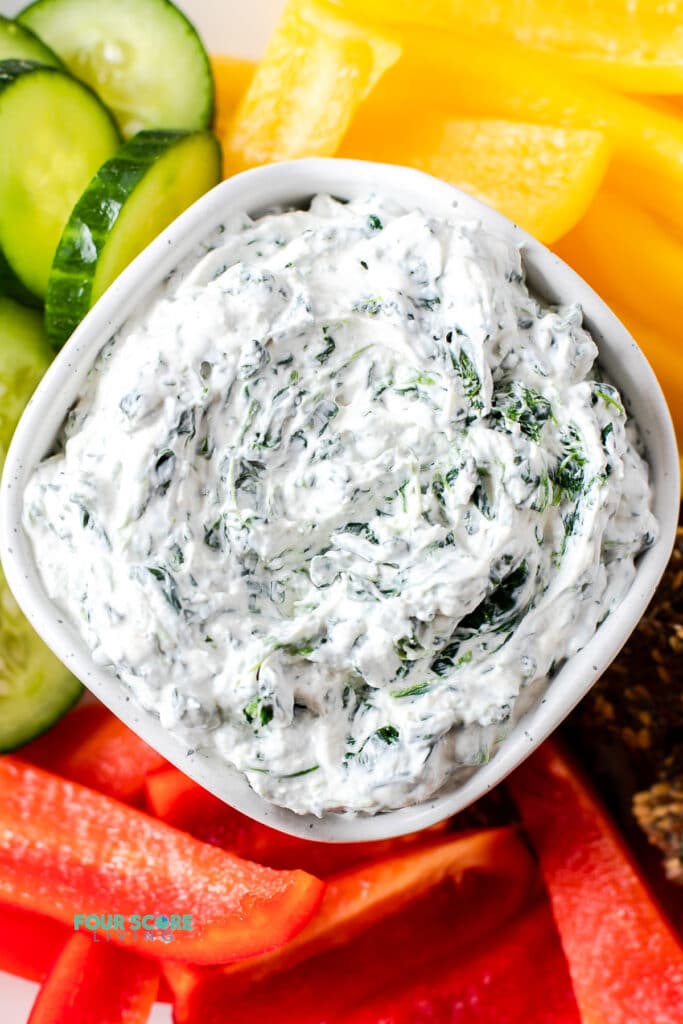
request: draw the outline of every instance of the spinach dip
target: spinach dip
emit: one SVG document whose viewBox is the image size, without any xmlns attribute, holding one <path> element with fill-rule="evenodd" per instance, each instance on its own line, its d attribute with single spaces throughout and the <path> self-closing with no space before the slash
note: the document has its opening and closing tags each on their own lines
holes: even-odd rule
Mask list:
<svg viewBox="0 0 683 1024">
<path fill-rule="evenodd" d="M 344 203 L 323 195 L 303 210 L 231 218 L 169 277 L 103 349 L 51 455 L 35 471 L 25 493 L 24 521 L 47 592 L 80 632 L 98 665 L 109 666 L 136 700 L 193 747 L 211 749 L 243 773 L 262 797 L 297 812 L 377 812 L 427 799 L 463 766 L 481 764 L 504 733 L 521 689 L 545 678 L 585 644 L 632 584 L 635 557 L 656 537 L 647 468 L 618 391 L 603 377 L 579 307 L 549 308 L 528 293 L 519 250 L 474 222 L 437 220 L 374 195 Z"/>
</svg>

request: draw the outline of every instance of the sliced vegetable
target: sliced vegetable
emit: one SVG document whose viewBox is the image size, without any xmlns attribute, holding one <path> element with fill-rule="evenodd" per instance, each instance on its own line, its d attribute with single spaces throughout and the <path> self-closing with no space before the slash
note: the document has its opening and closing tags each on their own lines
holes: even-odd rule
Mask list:
<svg viewBox="0 0 683 1024">
<path fill-rule="evenodd" d="M 300 868 L 320 877 L 325 877 L 358 864 L 393 854 L 416 844 L 427 843 L 447 827 L 446 821 L 432 828 L 393 839 L 364 843 L 339 843 L 329 844 L 305 840 L 285 834 L 246 817 L 205 790 L 173 766 L 169 765 L 148 775 L 145 784 L 147 803 L 157 818 L 200 839 L 272 868 L 290 869 Z"/>
<path fill-rule="evenodd" d="M 81 695 L 82 687 L 35 633 L 16 603 L 0 568 L 0 751 L 11 750 L 40 734 L 65 713 Z M 3 465 L 6 451 L 22 411 L 50 361 L 51 355 L 39 312 L 21 307 L 11 299 L 0 297 L 0 472 Z"/>
<path fill-rule="evenodd" d="M 384 115 L 381 120 L 361 109 L 339 151 L 340 156 L 386 161 L 415 167 L 448 181 L 493 206 L 544 242 L 551 243 L 571 229 L 585 213 L 606 171 L 610 147 L 601 132 L 511 121 L 489 120 L 458 120 L 434 114 L 407 123 L 404 114 L 398 109 Z"/>
<path fill-rule="evenodd" d="M 213 55 L 210 59 L 214 81 L 215 95 L 214 129 L 219 138 L 224 137 L 228 130 L 229 124 L 254 75 L 256 65 L 254 61 L 223 55 L 217 56 Z"/>
<path fill-rule="evenodd" d="M 16 276 L 6 259 L 1 249 L 0 251 L 0 298 L 5 296 L 11 298 L 24 305 L 37 308 L 42 308 L 42 302 L 26 288 Z"/>
<path fill-rule="evenodd" d="M 53 355 L 46 337 L 42 317 L 37 311 L 25 308 L 8 298 L 0 296 L 0 472 L 14 431 L 25 406 L 50 363 Z"/>
<path fill-rule="evenodd" d="M 12 750 L 46 730 L 79 699 L 83 686 L 62 664 L 36 634 L 16 603 L 0 569 L 0 751 Z"/>
<path fill-rule="evenodd" d="M 345 1024 L 416 1024 L 420 1022 L 455 1022 L 462 1024 L 582 1024 L 567 967 L 548 904 L 544 902 L 535 906 L 484 945 L 480 944 L 459 960 L 441 962 L 425 975 L 415 976 L 409 974 L 398 988 L 386 990 L 378 998 L 345 1017 Z"/>
<path fill-rule="evenodd" d="M 47 46 L 28 28 L 0 15 L 0 62 L 8 59 L 33 60 L 49 66 L 62 67 L 61 62 L 54 52 Z"/>
<path fill-rule="evenodd" d="M 80 783 L 124 802 L 137 802 L 143 794 L 146 774 L 166 764 L 163 757 L 143 741 L 99 702 L 77 706 L 55 726 L 36 740 L 21 748 L 21 758 L 72 781 Z"/>
<path fill-rule="evenodd" d="M 650 175 L 655 175 L 661 191 L 662 209 L 667 205 L 667 197 L 683 190 L 683 120 L 644 103 L 612 92 L 592 80 L 568 73 L 550 54 L 512 47 L 492 39 L 430 31 L 414 26 L 403 38 L 403 56 L 399 63 L 382 78 L 368 101 L 367 112 L 374 110 L 380 119 L 385 109 L 404 108 L 406 125 L 425 117 L 426 104 L 432 110 L 442 110 L 458 116 L 491 117 L 605 131 L 619 160 L 649 184 Z"/>
<path fill-rule="evenodd" d="M 27 61 L 0 62 L 0 150 L 4 154 L 0 166 L 0 245 L 10 266 L 25 287 L 39 297 L 45 297 L 50 267 L 59 238 L 75 202 L 99 166 L 118 148 L 119 140 L 116 127 L 109 114 L 91 91 L 62 71 Z"/>
<path fill-rule="evenodd" d="M 175 1024 L 318 1024 L 345 1021 L 351 1011 L 384 992 L 396 991 L 426 975 L 434 964 L 459 962 L 480 945 L 493 944 L 504 929 L 510 926 L 519 907 L 519 895 L 512 876 L 505 877 L 505 864 L 499 864 L 493 876 L 486 869 L 466 871 L 457 887 L 450 879 L 390 916 L 364 929 L 351 941 L 312 955 L 297 965 L 262 979 L 246 970 L 230 976 L 221 969 L 203 971 L 200 985 L 177 965 L 169 962 L 164 966 L 175 994 Z"/>
<path fill-rule="evenodd" d="M 73 930 L 43 915 L 5 905 L 0 904 L 0 970 L 34 981 L 42 981 L 69 937 L 73 934 Z"/>
<path fill-rule="evenodd" d="M 72 929 L 46 916 L 0 904 L 0 971 L 4 971 L 31 981 L 42 982 L 52 967 L 67 941 L 74 934 Z M 161 976 L 156 998 L 158 1002 L 172 1002 L 172 997 L 165 978 Z"/>
<path fill-rule="evenodd" d="M 383 74 L 400 57 L 400 46 L 391 35 L 351 22 L 317 0 L 289 0 L 248 89 L 226 134 L 222 138 L 226 175 L 269 161 L 316 155 L 333 155 L 357 108 Z"/>
<path fill-rule="evenodd" d="M 37 0 L 20 13 L 18 21 L 38 34 L 60 57 L 72 73 L 92 87 L 113 112 L 126 139 L 143 129 L 201 129 L 210 126 L 213 106 L 213 85 L 208 57 L 194 26 L 170 0 L 112 0 L 98 4 L 88 0 Z"/>
<path fill-rule="evenodd" d="M 629 0 L 571 0 L 509 0 L 505 3 L 474 4 L 466 0 L 429 0 L 418 5 L 409 0 L 342 0 L 343 6 L 361 19 L 370 18 L 405 25 L 427 25 L 439 29 L 471 31 L 551 52 L 554 60 L 567 65 L 567 69 L 594 77 L 617 89 L 629 92 L 683 92 L 683 36 L 681 32 L 682 9 L 679 3 L 663 4 L 634 3 Z"/>
<path fill-rule="evenodd" d="M 637 161 L 631 160 L 623 154 L 620 159 L 615 159 L 611 164 L 606 177 L 606 187 L 612 191 L 620 193 L 625 199 L 654 214 L 665 229 L 674 229 L 683 238 L 683 189 L 672 185 L 671 177 L 666 173 L 666 168 L 654 167 L 645 176 Z"/>
<path fill-rule="evenodd" d="M 65 1024 L 76 1021 L 80 1024 L 145 1024 L 156 998 L 159 985 L 159 968 L 155 963 L 140 956 L 107 943 L 95 943 L 90 935 L 72 933 L 38 993 L 27 1024 Z"/>
<path fill-rule="evenodd" d="M 510 777 L 509 786 L 538 855 L 583 1021 L 595 1024 L 632 1024 L 636 1021 L 679 1024 L 683 1002 L 683 949 L 647 889 L 621 837 L 572 763 L 557 745 L 547 742 Z"/>
<path fill-rule="evenodd" d="M 586 215 L 567 236 L 556 244 L 556 251 L 601 293 L 626 296 L 628 304 L 639 318 L 655 325 L 665 335 L 674 334 L 683 320 L 683 242 L 659 224 L 653 216 L 618 194 L 602 189 Z"/>
<path fill-rule="evenodd" d="M 222 963 L 271 950 L 294 936 L 313 916 L 322 898 L 323 884 L 303 871 L 278 872 L 249 862 L 194 839 L 108 797 L 6 756 L 0 760 L 0 900 L 11 905 L 43 913 L 74 928 L 75 915 L 109 910 L 128 918 L 134 914 L 192 915 L 191 930 L 174 930 L 173 941 L 145 943 L 145 954 L 155 958 L 185 959 L 198 963 Z M 136 931 L 119 932 L 98 928 L 94 934 L 124 946 L 133 943 Z"/>
<path fill-rule="evenodd" d="M 48 283 L 46 305 L 46 326 L 51 341 L 58 346 L 66 340 L 90 307 L 140 251 L 193 202 L 217 183 L 221 176 L 220 145 L 210 132 L 144 131 L 135 136 L 99 169 L 73 210 L 58 245 Z"/>
<path fill-rule="evenodd" d="M 434 843 L 411 852 L 391 857 L 342 873 L 329 881 L 318 914 L 296 937 L 280 949 L 224 968 L 225 985 L 234 986 L 242 978 L 253 986 L 326 950 L 344 945 L 372 925 L 419 898 L 449 877 L 458 885 L 467 871 L 483 872 L 492 879 L 505 881 L 506 891 L 498 910 L 510 916 L 526 904 L 535 878 L 534 863 L 514 829 L 484 830 Z M 185 1002 L 192 1002 L 193 990 L 211 976 L 210 969 L 170 967 L 167 973 Z"/>
<path fill-rule="evenodd" d="M 438 841 L 423 847 L 344 872 L 329 880 L 318 915 L 283 949 L 251 959 L 248 964 L 235 965 L 235 973 L 244 967 L 260 977 L 293 965 L 323 950 L 343 944 L 356 936 L 363 929 L 394 912 L 450 877 L 458 885 L 466 871 L 476 870 L 505 881 L 507 889 L 508 914 L 524 904 L 534 882 L 534 867 L 527 850 L 514 829 L 502 828 L 479 831 Z"/>
</svg>

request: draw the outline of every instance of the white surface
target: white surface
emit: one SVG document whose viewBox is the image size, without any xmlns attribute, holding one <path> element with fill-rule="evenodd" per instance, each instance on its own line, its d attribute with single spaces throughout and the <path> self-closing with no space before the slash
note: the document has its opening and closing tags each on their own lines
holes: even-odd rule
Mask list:
<svg viewBox="0 0 683 1024">
<path fill-rule="evenodd" d="M 36 984 L 19 978 L 0 971 L 0 1019 L 3 1024 L 24 1024 L 27 1020 L 38 989 Z M 170 1006 L 156 1003 L 148 1019 L 148 1024 L 171 1024 L 172 1018 Z M 76 1020 L 72 1024 L 80 1024 Z"/>
<path fill-rule="evenodd" d="M 181 0 L 178 5 L 190 15 L 199 29 L 208 50 L 213 53 L 226 53 L 256 58 L 261 52 L 277 14 L 284 4 L 284 0 L 252 0 L 248 3 L 238 0 Z M 0 971 L 0 1024 L 25 1024 L 37 989 L 36 985 Z M 169 1024 L 171 1017 L 169 1007 L 157 1005 L 150 1018 L 150 1024 Z M 0 14 L 11 16 L 27 5 L 21 0 L 0 0 Z"/>
<path fill-rule="evenodd" d="M 625 329 L 589 287 L 557 257 L 497 212 L 442 182 L 414 170 L 358 161 L 312 159 L 261 167 L 224 181 L 187 210 L 128 267 L 91 311 L 55 359 L 23 415 L 8 454 L 0 492 L 0 553 L 15 597 L 41 636 L 67 665 L 109 708 L 162 754 L 213 793 L 251 817 L 292 834 L 327 841 L 360 841 L 393 836 L 422 828 L 459 811 L 493 787 L 556 728 L 618 652 L 645 609 L 666 564 L 676 528 L 678 504 L 678 458 L 673 430 L 661 389 L 646 360 Z M 531 290 L 551 302 L 580 302 L 604 366 L 639 422 L 652 468 L 655 512 L 662 528 L 660 538 L 640 560 L 633 586 L 621 604 L 604 622 L 588 645 L 565 664 L 539 700 L 538 689 L 524 691 L 517 703 L 516 723 L 491 761 L 459 785 L 455 781 L 425 803 L 369 818 L 329 814 L 321 819 L 289 812 L 261 800 L 241 775 L 212 752 L 190 751 L 182 740 L 166 731 L 155 716 L 136 705 L 112 672 L 95 665 L 80 635 L 63 618 L 44 592 L 21 521 L 24 486 L 34 466 L 49 451 L 65 415 L 80 392 L 96 353 L 140 302 L 205 237 L 230 214 L 244 209 L 256 217 L 271 205 L 298 205 L 320 191 L 349 198 L 375 188 L 407 207 L 420 206 L 429 216 L 448 217 L 456 205 L 459 212 L 524 248 L 523 260 Z"/>
<path fill-rule="evenodd" d="M 187 0 L 173 0 L 191 18 L 198 29 L 207 48 L 210 53 L 223 53 L 254 58 L 260 55 L 279 11 L 283 8 L 285 0 Z M 0 15 L 13 16 L 27 6 L 30 0 L 0 0 Z"/>
</svg>

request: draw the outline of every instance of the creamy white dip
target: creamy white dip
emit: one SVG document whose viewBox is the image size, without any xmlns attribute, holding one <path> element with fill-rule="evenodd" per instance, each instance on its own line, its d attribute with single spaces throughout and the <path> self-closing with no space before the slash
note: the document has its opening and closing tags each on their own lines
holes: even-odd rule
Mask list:
<svg viewBox="0 0 683 1024">
<path fill-rule="evenodd" d="M 528 294 L 519 251 L 474 223 L 437 221 L 374 196 L 346 204 L 319 195 L 308 210 L 279 213 L 253 221 L 244 215 L 225 225 L 129 320 L 101 353 L 52 457 L 41 464 L 26 489 L 24 521 L 47 592 L 78 628 L 98 664 L 108 665 L 139 702 L 194 746 L 213 747 L 267 799 L 298 812 L 379 811 L 419 801 L 434 793 L 457 768 L 483 762 L 505 727 L 521 688 L 546 675 L 585 644 L 626 592 L 634 576 L 634 558 L 655 536 L 647 473 L 618 392 L 604 380 L 578 307 L 549 309 Z"/>
</svg>

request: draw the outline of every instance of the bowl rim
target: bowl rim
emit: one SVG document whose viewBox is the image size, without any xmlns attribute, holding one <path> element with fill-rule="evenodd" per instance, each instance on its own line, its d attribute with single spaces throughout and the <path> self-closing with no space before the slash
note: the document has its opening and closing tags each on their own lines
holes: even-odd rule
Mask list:
<svg viewBox="0 0 683 1024">
<path fill-rule="evenodd" d="M 669 559 L 678 522 L 679 468 L 675 435 L 667 405 L 656 376 L 630 334 L 588 284 L 555 255 L 506 217 L 451 185 L 416 170 L 395 165 L 335 158 L 311 158 L 261 166 L 223 181 L 188 208 L 129 265 L 93 307 L 54 360 L 28 404 L 11 441 L 0 486 L 0 556 L 10 588 L 29 621 L 51 649 L 115 715 L 199 784 L 253 819 L 289 834 L 325 842 L 360 842 L 397 836 L 429 826 L 463 809 L 499 783 L 559 725 L 617 654 L 646 608 Z M 661 529 L 658 539 L 639 559 L 634 580 L 622 602 L 601 625 L 585 647 L 565 662 L 545 691 L 518 720 L 489 761 L 462 783 L 448 784 L 427 801 L 372 816 L 338 813 L 300 815 L 268 803 L 251 789 L 245 777 L 212 752 L 192 749 L 140 706 L 112 672 L 95 664 L 83 640 L 45 593 L 21 522 L 23 489 L 30 473 L 47 451 L 98 352 L 154 287 L 231 212 L 245 211 L 255 216 L 277 205 L 297 206 L 320 191 L 347 198 L 377 190 L 404 204 L 424 206 L 430 213 L 454 211 L 521 246 L 528 282 L 548 302 L 580 302 L 585 322 L 600 350 L 601 360 L 635 413 L 649 456 L 654 509 Z"/>
</svg>

